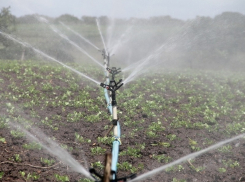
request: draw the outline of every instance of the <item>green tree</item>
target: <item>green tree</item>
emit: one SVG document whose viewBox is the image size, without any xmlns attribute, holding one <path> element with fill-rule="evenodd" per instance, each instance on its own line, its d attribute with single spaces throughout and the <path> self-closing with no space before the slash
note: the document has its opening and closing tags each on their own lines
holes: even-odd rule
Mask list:
<svg viewBox="0 0 245 182">
<path fill-rule="evenodd" d="M 2 8 L 0 14 L 0 31 L 6 33 L 12 33 L 15 29 L 15 18 L 10 12 L 10 7 L 6 7 L 8 8 Z M 0 44 L 3 44 L 1 45 L 0 46 L 5 48 L 6 47 L 10 46 L 11 42 L 12 41 L 10 41 L 2 35 L 0 33 Z"/>
<path fill-rule="evenodd" d="M 80 22 L 79 18 L 76 17 L 68 14 L 63 14 L 65 15 L 62 15 L 55 19 L 55 23 L 58 23 L 59 21 L 63 22 L 74 23 L 81 23 L 81 20 Z"/>
</svg>

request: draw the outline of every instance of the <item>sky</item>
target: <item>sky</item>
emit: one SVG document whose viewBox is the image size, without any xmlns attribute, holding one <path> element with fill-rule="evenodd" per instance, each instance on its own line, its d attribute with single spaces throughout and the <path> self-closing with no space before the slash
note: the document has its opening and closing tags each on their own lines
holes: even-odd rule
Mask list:
<svg viewBox="0 0 245 182">
<path fill-rule="evenodd" d="M 164 16 L 168 15 L 174 18 L 185 20 L 189 19 L 193 19 L 197 16 L 206 16 L 213 17 L 217 15 L 227 11 L 232 12 L 239 12 L 245 15 L 245 0 L 0 0 L 0 8 L 11 6 L 11 13 L 17 17 L 29 14 L 35 14 L 44 15 L 52 17 L 57 17 L 63 14 L 69 14 L 80 18 L 83 16 L 107 16 L 113 18 L 129 18 L 133 17 L 142 18 L 147 18 L 157 16 Z"/>
</svg>

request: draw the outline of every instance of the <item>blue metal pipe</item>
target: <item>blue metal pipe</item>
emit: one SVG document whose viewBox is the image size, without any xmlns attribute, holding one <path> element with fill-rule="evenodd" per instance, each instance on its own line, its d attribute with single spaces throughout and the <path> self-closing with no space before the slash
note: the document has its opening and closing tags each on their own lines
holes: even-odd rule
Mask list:
<svg viewBox="0 0 245 182">
<path fill-rule="evenodd" d="M 108 91 L 106 88 L 104 90 L 106 102 L 107 103 L 107 107 L 111 115 L 112 115 L 112 108 L 109 96 Z M 104 75 L 105 73 L 106 79 L 105 84 L 108 85 L 110 84 L 110 78 L 109 80 L 108 74 L 109 74 L 107 70 L 105 70 Z"/>
<path fill-rule="evenodd" d="M 111 170 L 115 172 L 112 177 L 114 179 L 116 179 L 117 165 L 118 161 L 119 149 L 119 145 L 121 145 L 120 134 L 121 136 L 120 131 L 121 131 L 120 128 L 120 124 L 118 120 L 117 124 L 118 125 L 114 127 L 117 127 L 117 135 L 119 136 L 114 136 L 114 140 L 115 139 L 113 142 L 112 153 L 112 159 Z"/>
</svg>

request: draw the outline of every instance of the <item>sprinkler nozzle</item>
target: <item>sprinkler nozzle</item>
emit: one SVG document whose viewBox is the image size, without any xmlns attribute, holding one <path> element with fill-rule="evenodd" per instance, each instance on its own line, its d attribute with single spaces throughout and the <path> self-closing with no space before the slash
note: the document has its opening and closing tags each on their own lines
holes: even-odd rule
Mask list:
<svg viewBox="0 0 245 182">
<path fill-rule="evenodd" d="M 100 83 L 100 85 L 101 87 L 106 88 L 106 84 L 102 83 Z"/>
</svg>

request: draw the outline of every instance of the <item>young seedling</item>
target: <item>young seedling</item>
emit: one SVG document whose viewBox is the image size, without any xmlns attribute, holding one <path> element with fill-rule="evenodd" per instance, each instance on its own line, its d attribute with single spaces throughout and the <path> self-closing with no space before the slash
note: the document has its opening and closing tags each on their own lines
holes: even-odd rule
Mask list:
<svg viewBox="0 0 245 182">
<path fill-rule="evenodd" d="M 36 150 L 34 149 L 41 150 L 42 149 L 41 145 L 39 143 L 33 142 L 32 143 L 26 144 L 23 145 L 23 148 L 30 150 Z"/>
<path fill-rule="evenodd" d="M 186 182 L 186 180 L 182 179 L 173 178 L 172 182 Z"/>
<path fill-rule="evenodd" d="M 1 171 L 0 174 L 0 179 L 2 179 L 4 175 L 4 172 Z"/>
<path fill-rule="evenodd" d="M 58 174 L 54 174 L 55 177 L 57 181 L 65 182 L 69 182 L 69 177 L 65 175 L 63 176 Z"/>
<path fill-rule="evenodd" d="M 45 158 L 41 158 L 41 161 L 42 163 L 47 165 L 50 166 L 53 164 L 54 164 L 55 160 L 51 159 L 50 160 Z"/>
<path fill-rule="evenodd" d="M 197 143 L 198 145 L 197 141 L 193 140 L 189 138 L 189 144 L 191 148 L 193 151 L 197 151 L 200 150 L 200 147 L 197 147 Z"/>
<path fill-rule="evenodd" d="M 91 143 L 91 140 L 90 139 L 86 139 L 77 133 L 75 131 L 75 138 L 76 142 L 85 143 L 83 142 Z"/>
<path fill-rule="evenodd" d="M 168 168 L 164 171 L 169 172 L 173 171 L 174 172 L 179 171 L 179 172 L 185 169 L 184 168 L 182 165 L 176 165 L 178 166 L 173 166 Z"/>
<path fill-rule="evenodd" d="M 163 163 L 168 163 L 172 158 L 168 156 L 164 155 L 166 154 L 158 155 L 153 154 L 152 158 L 155 159 L 159 160 L 157 161 Z"/>
<path fill-rule="evenodd" d="M 5 138 L 1 137 L 0 138 L 0 142 L 4 143 L 5 145 L 7 143 Z"/>
<path fill-rule="evenodd" d="M 103 164 L 99 161 L 97 162 L 95 162 L 90 165 L 94 168 L 98 167 L 96 168 L 98 168 L 102 170 L 103 168 L 104 170 L 104 164 Z"/>
<path fill-rule="evenodd" d="M 199 172 L 205 169 L 205 167 L 196 167 L 192 164 L 190 160 L 187 160 L 187 161 L 192 169 L 197 172 Z"/>
<path fill-rule="evenodd" d="M 107 150 L 100 147 L 95 147 L 90 149 L 92 150 L 91 151 L 93 155 L 100 155 L 105 153 L 106 151 Z"/>
<path fill-rule="evenodd" d="M 23 178 L 24 178 L 26 182 L 30 181 L 28 180 L 34 181 L 39 179 L 40 177 L 40 175 L 35 174 L 37 173 L 31 173 L 33 174 L 29 173 L 26 175 L 27 174 L 23 171 L 20 171 L 20 173 L 22 177 Z"/>
<path fill-rule="evenodd" d="M 17 162 L 21 162 L 21 158 L 19 154 L 14 154 L 14 160 Z"/>
<path fill-rule="evenodd" d="M 222 152 L 223 153 L 227 153 L 231 152 L 232 146 L 230 145 L 225 145 L 227 146 L 223 146 L 218 149 L 218 151 Z"/>
<path fill-rule="evenodd" d="M 16 138 L 21 138 L 22 137 L 26 135 L 22 132 L 18 130 L 11 130 L 10 132 L 13 137 Z"/>
</svg>

